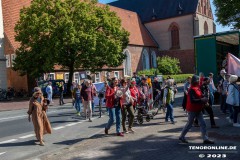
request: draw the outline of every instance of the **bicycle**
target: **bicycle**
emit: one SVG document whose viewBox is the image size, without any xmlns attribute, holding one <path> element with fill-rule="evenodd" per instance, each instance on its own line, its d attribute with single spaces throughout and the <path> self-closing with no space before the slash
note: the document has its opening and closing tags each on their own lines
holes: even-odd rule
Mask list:
<svg viewBox="0 0 240 160">
<path fill-rule="evenodd" d="M 164 93 L 160 93 L 162 92 L 158 90 L 158 93 L 154 101 L 153 100 L 153 104 L 152 113 L 153 117 L 157 115 L 159 112 L 160 111 L 162 110 L 164 114 L 165 112 L 166 114 L 166 108 L 162 103 L 162 94 Z"/>
</svg>

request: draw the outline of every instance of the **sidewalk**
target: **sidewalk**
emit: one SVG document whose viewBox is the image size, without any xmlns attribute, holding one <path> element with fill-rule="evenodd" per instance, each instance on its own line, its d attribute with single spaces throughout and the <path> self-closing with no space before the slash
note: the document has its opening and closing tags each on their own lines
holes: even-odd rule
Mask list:
<svg viewBox="0 0 240 160">
<path fill-rule="evenodd" d="M 29 107 L 29 100 L 21 100 L 19 101 L 12 101 L 0 102 L 0 112 L 3 111 L 15 110 L 26 109 Z M 59 106 L 59 100 L 58 98 L 54 98 L 53 100 L 54 104 L 49 107 L 54 107 Z M 72 99 L 68 98 L 64 99 L 64 102 L 67 103 L 71 103 L 72 101 Z"/>
<path fill-rule="evenodd" d="M 51 153 L 46 153 L 42 156 L 36 157 L 36 159 L 47 160 L 92 160 L 157 160 L 188 160 L 209 159 L 213 158 L 199 158 L 199 156 L 209 156 L 208 153 L 220 154 L 217 156 L 226 156 L 225 160 L 238 160 L 240 156 L 240 128 L 233 127 L 225 118 L 225 116 L 220 114 L 218 106 L 214 107 L 216 123 L 221 127 L 218 129 L 211 129 L 208 115 L 205 118 L 208 129 L 209 137 L 215 141 L 215 146 L 220 146 L 224 145 L 229 146 L 237 146 L 237 153 L 226 153 L 226 151 L 208 151 L 210 152 L 197 151 L 193 152 L 189 150 L 189 146 L 211 146 L 209 145 L 203 145 L 200 133 L 199 128 L 193 127 L 186 137 L 190 144 L 179 144 L 178 138 L 183 127 L 186 124 L 187 118 L 185 114 L 180 107 L 176 107 L 174 111 L 176 123 L 175 125 L 165 123 L 163 114 L 157 115 L 154 119 L 149 122 L 143 121 L 145 122 L 141 125 L 134 124 L 135 134 L 127 134 L 123 137 L 117 137 L 115 134 L 115 127 L 112 127 L 108 135 L 104 135 L 104 125 L 95 127 L 103 128 L 103 132 L 85 140 L 72 140 L 76 143 L 72 145 L 67 145 L 64 149 Z M 78 134 L 82 134 L 80 130 Z"/>
</svg>

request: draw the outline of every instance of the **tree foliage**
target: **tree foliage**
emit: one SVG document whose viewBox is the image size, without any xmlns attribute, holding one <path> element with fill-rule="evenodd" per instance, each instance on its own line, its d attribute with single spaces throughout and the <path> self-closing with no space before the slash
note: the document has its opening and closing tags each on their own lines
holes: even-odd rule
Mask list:
<svg viewBox="0 0 240 160">
<path fill-rule="evenodd" d="M 159 57 L 157 58 L 158 68 L 159 72 L 165 75 L 172 75 L 181 73 L 181 70 L 179 65 L 180 63 L 179 59 L 175 58 L 172 58 L 168 56 L 162 56 L 164 57 Z"/>
<path fill-rule="evenodd" d="M 104 66 L 115 67 L 121 65 L 125 57 L 125 55 L 121 52 L 127 47 L 128 41 L 129 33 L 122 28 L 120 19 L 115 12 L 112 12 L 108 6 L 99 5 L 96 0 L 33 0 L 30 7 L 21 9 L 20 15 L 20 19 L 15 27 L 16 34 L 15 38 L 21 45 L 16 51 L 17 57 L 15 60 L 14 69 L 19 71 L 23 74 L 27 74 L 33 77 L 39 77 L 44 73 L 48 73 L 54 70 L 54 65 L 59 65 L 69 70 L 69 80 L 71 83 L 74 70 L 81 68 L 92 71 L 102 70 L 100 69 Z"/>
<path fill-rule="evenodd" d="M 231 26 L 235 28 L 236 29 L 240 29 L 240 1 L 238 0 L 225 0 L 227 1 L 221 0 L 213 0 L 214 5 L 216 6 L 216 10 L 217 22 L 218 22 L 224 26 Z"/>
</svg>

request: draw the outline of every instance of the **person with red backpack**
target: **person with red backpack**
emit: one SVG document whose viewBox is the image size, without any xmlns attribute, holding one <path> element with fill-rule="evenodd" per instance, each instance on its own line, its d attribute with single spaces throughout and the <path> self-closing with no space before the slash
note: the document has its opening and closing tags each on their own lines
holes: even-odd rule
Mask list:
<svg viewBox="0 0 240 160">
<path fill-rule="evenodd" d="M 179 140 L 183 143 L 188 143 L 188 142 L 185 138 L 185 136 L 191 128 L 193 124 L 195 118 L 197 118 L 200 123 L 200 125 L 203 141 L 204 144 L 214 144 L 214 141 L 209 140 L 207 133 L 205 119 L 204 121 L 202 110 L 204 106 L 208 101 L 208 98 L 204 97 L 200 88 L 199 83 L 199 77 L 195 75 L 192 78 L 191 82 L 191 86 L 189 89 L 187 97 L 187 104 L 186 108 L 188 112 L 188 119 L 187 123 L 183 129 L 179 138 Z"/>
</svg>

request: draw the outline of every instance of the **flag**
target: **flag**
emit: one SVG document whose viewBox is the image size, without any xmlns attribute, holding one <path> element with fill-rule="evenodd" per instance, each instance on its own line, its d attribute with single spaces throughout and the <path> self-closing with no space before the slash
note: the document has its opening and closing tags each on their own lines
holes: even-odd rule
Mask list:
<svg viewBox="0 0 240 160">
<path fill-rule="evenodd" d="M 228 61 L 227 66 L 228 70 L 228 74 L 237 75 L 239 78 L 240 76 L 240 59 L 229 53 L 228 54 Z"/>
</svg>

